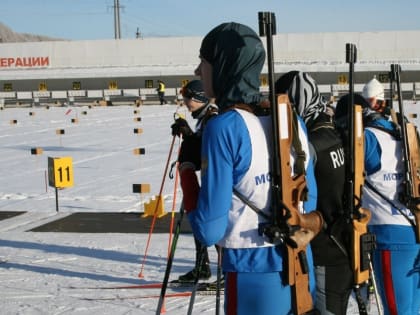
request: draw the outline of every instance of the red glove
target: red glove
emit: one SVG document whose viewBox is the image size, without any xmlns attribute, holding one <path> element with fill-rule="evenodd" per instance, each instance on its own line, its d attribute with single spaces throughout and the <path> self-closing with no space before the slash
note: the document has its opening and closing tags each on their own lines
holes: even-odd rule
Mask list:
<svg viewBox="0 0 420 315">
<path fill-rule="evenodd" d="M 185 168 L 180 171 L 181 186 L 183 193 L 183 197 L 184 209 L 187 214 L 196 208 L 200 188 L 199 185 L 196 173 L 195 173 L 194 169 L 190 168 Z"/>
</svg>

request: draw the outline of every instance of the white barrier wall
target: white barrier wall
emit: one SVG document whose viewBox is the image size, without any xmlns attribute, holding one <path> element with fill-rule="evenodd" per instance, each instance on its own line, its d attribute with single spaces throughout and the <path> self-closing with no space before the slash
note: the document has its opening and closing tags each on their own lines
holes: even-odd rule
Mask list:
<svg viewBox="0 0 420 315">
<path fill-rule="evenodd" d="M 199 62 L 198 56 L 202 37 L 169 37 L 167 38 L 156 38 L 109 40 L 2 43 L 0 53 L 0 76 L 2 81 L 26 79 L 79 78 L 149 76 L 191 75 Z M 348 67 L 345 61 L 345 43 L 354 43 L 358 50 L 357 71 L 389 71 L 389 63 L 399 63 L 403 70 L 420 70 L 420 31 L 385 32 L 286 34 L 279 34 L 274 37 L 275 72 L 284 72 L 296 69 L 309 72 L 332 72 L 347 71 Z"/>
<path fill-rule="evenodd" d="M 420 35 L 420 31 L 389 31 L 387 32 L 359 32 L 331 33 L 295 34 L 281 34 L 276 36 L 274 40 L 274 47 L 276 63 L 280 65 L 290 65 L 290 64 L 306 66 L 311 69 L 306 71 L 317 71 L 322 72 L 326 69 L 334 69 L 338 66 L 348 72 L 348 66 L 345 62 L 345 43 L 352 43 L 356 45 L 357 49 L 357 69 L 363 71 L 372 70 L 389 71 L 389 64 L 394 63 L 404 64 L 403 70 L 420 69 L 420 43 L 417 39 Z"/>
</svg>

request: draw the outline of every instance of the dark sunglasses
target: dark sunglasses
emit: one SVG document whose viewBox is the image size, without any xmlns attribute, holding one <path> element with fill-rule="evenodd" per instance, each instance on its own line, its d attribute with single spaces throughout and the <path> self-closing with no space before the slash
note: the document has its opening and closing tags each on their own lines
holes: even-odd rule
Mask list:
<svg viewBox="0 0 420 315">
<path fill-rule="evenodd" d="M 194 91 L 188 88 L 184 87 L 183 87 L 181 91 L 181 95 L 185 98 L 190 98 L 188 99 L 196 98 L 201 100 L 204 96 L 204 92 L 200 92 Z"/>
</svg>

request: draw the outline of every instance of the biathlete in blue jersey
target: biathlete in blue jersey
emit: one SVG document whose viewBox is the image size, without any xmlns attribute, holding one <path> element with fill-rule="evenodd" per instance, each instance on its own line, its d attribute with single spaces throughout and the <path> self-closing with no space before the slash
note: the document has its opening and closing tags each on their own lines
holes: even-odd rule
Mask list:
<svg viewBox="0 0 420 315">
<path fill-rule="evenodd" d="M 416 244 L 415 232 L 413 226 L 414 218 L 410 211 L 399 201 L 399 195 L 402 191 L 402 183 L 404 176 L 404 167 L 402 145 L 395 124 L 389 120 L 386 114 L 383 87 L 376 79 L 372 79 L 363 89 L 363 97 L 355 93 L 355 103 L 363 106 L 365 134 L 365 167 L 366 175 L 361 206 L 371 211 L 372 215 L 369 225 L 369 230 L 376 235 L 377 246 L 374 252 L 373 261 L 376 281 L 386 315 L 420 314 L 420 244 Z M 337 104 L 336 117 L 347 105 L 348 101 L 347 96 L 343 96 Z"/>
<path fill-rule="evenodd" d="M 200 50 L 200 63 L 195 73 L 201 77 L 206 96 L 214 99 L 219 108 L 219 115 L 212 118 L 207 124 L 202 137 L 201 160 L 201 186 L 196 208 L 187 213 L 195 236 L 203 244 L 207 246 L 218 244 L 223 248 L 223 259 L 222 264 L 225 277 L 225 313 L 229 315 L 253 315 L 292 314 L 290 287 L 285 282 L 283 260 L 286 250 L 285 245 L 269 243 L 258 231 L 259 224 L 266 221 L 234 194 L 235 189 L 250 202 L 267 214 L 270 214 L 271 195 L 270 174 L 270 157 L 272 153 L 271 121 L 269 116 L 254 116 L 253 109 L 261 102 L 260 87 L 260 75 L 265 59 L 264 47 L 258 35 L 250 28 L 244 25 L 235 23 L 223 23 L 212 30 L 203 39 Z M 316 199 L 314 175 L 308 157 L 304 163 L 307 168 L 308 184 L 312 199 L 307 202 L 307 207 L 315 208 Z M 309 157 L 308 144 L 303 122 L 299 123 L 299 136 L 304 150 Z M 314 275 L 311 267 L 311 288 L 314 293 Z M 311 250 L 307 250 L 309 265 L 312 266 Z"/>
</svg>

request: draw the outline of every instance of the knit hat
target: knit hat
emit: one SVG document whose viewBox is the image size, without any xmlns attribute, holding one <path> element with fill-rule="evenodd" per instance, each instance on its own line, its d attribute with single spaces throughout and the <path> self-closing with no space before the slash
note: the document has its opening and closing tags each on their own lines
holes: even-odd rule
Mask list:
<svg viewBox="0 0 420 315">
<path fill-rule="evenodd" d="M 384 100 L 384 87 L 375 77 L 369 81 L 363 88 L 362 95 L 365 99 L 374 98 L 375 98 L 379 100 Z"/>
<path fill-rule="evenodd" d="M 200 80 L 195 80 L 188 82 L 188 84 L 183 87 L 181 91 L 182 96 L 185 98 L 191 98 L 203 103 L 207 103 L 208 99 L 204 94 L 202 83 Z"/>
</svg>

